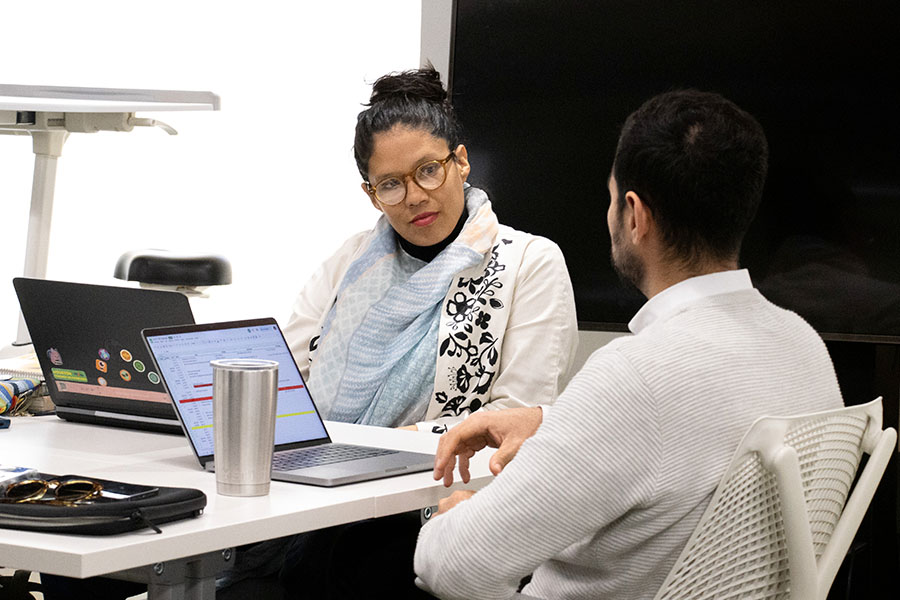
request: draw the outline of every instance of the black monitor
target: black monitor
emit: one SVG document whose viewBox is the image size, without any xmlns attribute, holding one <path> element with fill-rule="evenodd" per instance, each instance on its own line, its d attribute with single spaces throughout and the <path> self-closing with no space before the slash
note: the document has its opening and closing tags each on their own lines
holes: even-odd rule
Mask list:
<svg viewBox="0 0 900 600">
<path fill-rule="evenodd" d="M 472 167 L 471 182 L 488 190 L 501 222 L 555 240 L 564 252 L 574 286 L 581 329 L 622 330 L 645 299 L 622 286 L 610 266 L 606 213 L 609 201 L 606 184 L 621 123 L 648 97 L 670 89 L 688 87 L 721 92 L 758 118 L 768 135 L 771 152 L 770 173 L 760 211 L 745 240 L 741 257 L 756 285 L 772 301 L 802 314 L 825 338 L 900 341 L 900 94 L 900 34 L 894 3 L 808 0 L 763 4 L 738 0 L 705 1 L 531 0 L 508 1 L 456 0 L 453 7 L 449 67 L 452 98 L 464 128 Z"/>
</svg>

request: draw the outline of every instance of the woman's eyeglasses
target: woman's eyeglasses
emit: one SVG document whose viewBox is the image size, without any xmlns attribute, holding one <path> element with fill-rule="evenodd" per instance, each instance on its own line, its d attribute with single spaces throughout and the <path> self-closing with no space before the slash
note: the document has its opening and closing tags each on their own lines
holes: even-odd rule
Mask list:
<svg viewBox="0 0 900 600">
<path fill-rule="evenodd" d="M 81 501 L 89 500 L 99 495 L 103 488 L 100 483 L 85 479 L 51 480 L 29 479 L 13 483 L 8 486 L 3 497 L 0 497 L 0 503 L 42 503 L 68 505 Z"/>
<path fill-rule="evenodd" d="M 447 176 L 447 162 L 455 158 L 455 153 L 451 151 L 449 155 L 443 160 L 433 160 L 422 163 L 405 175 L 388 177 L 373 186 L 367 181 L 366 185 L 369 193 L 373 194 L 379 202 L 385 205 L 397 205 L 405 199 L 407 191 L 406 180 L 410 178 L 422 189 L 428 191 L 434 190 L 443 185 Z"/>
</svg>

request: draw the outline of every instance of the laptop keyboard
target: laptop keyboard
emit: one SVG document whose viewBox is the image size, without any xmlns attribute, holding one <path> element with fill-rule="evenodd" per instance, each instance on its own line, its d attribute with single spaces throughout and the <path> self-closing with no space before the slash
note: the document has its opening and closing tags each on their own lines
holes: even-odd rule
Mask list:
<svg viewBox="0 0 900 600">
<path fill-rule="evenodd" d="M 273 469 L 277 471 L 285 471 L 369 458 L 393 454 L 399 451 L 393 450 L 331 443 L 299 450 L 276 453 L 273 457 Z"/>
</svg>

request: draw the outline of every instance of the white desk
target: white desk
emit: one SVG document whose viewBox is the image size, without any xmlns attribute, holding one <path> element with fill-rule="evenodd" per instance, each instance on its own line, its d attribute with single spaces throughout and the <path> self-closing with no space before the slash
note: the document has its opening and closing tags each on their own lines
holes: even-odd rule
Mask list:
<svg viewBox="0 0 900 600">
<path fill-rule="evenodd" d="M 216 495 L 215 475 L 202 471 L 184 437 L 69 423 L 52 417 L 14 418 L 9 430 L 0 431 L 0 459 L 3 463 L 33 467 L 52 474 L 74 474 L 164 486 L 194 487 L 205 491 L 209 501 L 202 517 L 161 525 L 162 535 L 147 529 L 114 536 L 75 536 L 0 529 L 0 566 L 82 578 L 144 568 L 144 581 L 155 565 L 178 564 L 177 559 L 206 556 L 234 546 L 364 519 L 389 515 L 433 505 L 456 488 L 478 489 L 492 479 L 487 463 L 489 453 L 478 453 L 472 463 L 472 482 L 464 487 L 457 482 L 450 491 L 432 479 L 430 471 L 334 488 L 326 488 L 272 481 L 270 495 L 246 499 Z M 434 453 L 439 436 L 425 432 L 413 432 L 328 422 L 328 430 L 335 441 Z M 150 586 L 150 597 L 211 597 L 210 579 L 221 566 L 214 564 L 201 576 L 206 578 L 202 592 L 165 588 L 165 594 Z"/>
</svg>

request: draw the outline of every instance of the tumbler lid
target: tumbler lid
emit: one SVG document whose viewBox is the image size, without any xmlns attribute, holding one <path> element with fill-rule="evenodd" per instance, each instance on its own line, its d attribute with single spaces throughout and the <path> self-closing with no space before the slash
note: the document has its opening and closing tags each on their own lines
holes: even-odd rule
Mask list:
<svg viewBox="0 0 900 600">
<path fill-rule="evenodd" d="M 214 368 L 233 370 L 249 371 L 268 370 L 277 368 L 279 364 L 277 361 L 258 359 L 234 358 L 228 359 L 221 359 L 210 361 L 210 365 Z"/>
</svg>

